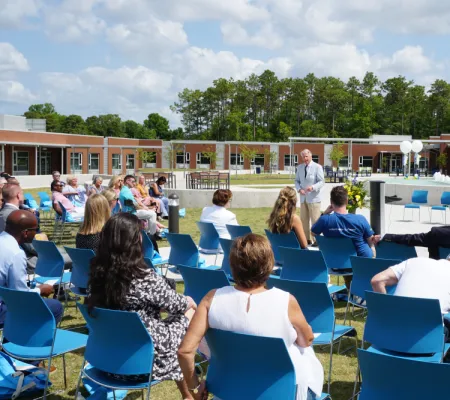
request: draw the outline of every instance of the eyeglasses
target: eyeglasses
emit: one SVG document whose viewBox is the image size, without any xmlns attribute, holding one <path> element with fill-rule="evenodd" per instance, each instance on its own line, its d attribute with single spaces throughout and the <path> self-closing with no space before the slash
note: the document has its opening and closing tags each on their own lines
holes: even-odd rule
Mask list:
<svg viewBox="0 0 450 400">
<path fill-rule="evenodd" d="M 34 228 L 29 228 L 22 230 L 22 232 L 35 231 L 36 231 L 40 228 L 36 227 Z"/>
<path fill-rule="evenodd" d="M 58 184 L 54 185 L 54 187 L 61 187 L 65 186 L 61 184 Z"/>
</svg>

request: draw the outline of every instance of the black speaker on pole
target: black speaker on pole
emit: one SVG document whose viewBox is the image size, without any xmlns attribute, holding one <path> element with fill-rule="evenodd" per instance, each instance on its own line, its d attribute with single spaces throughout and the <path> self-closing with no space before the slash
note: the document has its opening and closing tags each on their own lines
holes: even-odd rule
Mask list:
<svg viewBox="0 0 450 400">
<path fill-rule="evenodd" d="M 385 231 L 385 181 L 370 181 L 370 220 L 371 226 L 374 231 L 376 235 L 384 235 Z"/>
</svg>

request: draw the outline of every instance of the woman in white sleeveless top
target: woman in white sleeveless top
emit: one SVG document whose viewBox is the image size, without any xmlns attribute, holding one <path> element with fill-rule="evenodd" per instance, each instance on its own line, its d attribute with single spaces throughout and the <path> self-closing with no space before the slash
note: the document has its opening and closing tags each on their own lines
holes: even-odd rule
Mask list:
<svg viewBox="0 0 450 400">
<path fill-rule="evenodd" d="M 311 346 L 314 338 L 312 330 L 306 320 L 296 299 L 288 293 L 275 288 L 267 290 L 265 284 L 274 266 L 273 252 L 267 239 L 261 235 L 249 234 L 234 241 L 230 254 L 230 266 L 236 286 L 212 290 L 204 298 L 198 308 L 179 350 L 178 355 L 181 368 L 189 388 L 193 390 L 197 389 L 205 395 L 204 381 L 200 385 L 194 371 L 194 361 L 195 353 L 208 328 L 212 328 L 259 336 L 283 338 L 295 368 L 298 389 L 297 400 L 312 400 L 321 395 L 324 375 L 322 367 Z M 199 399 L 205 398 L 200 392 L 193 397 Z"/>
</svg>

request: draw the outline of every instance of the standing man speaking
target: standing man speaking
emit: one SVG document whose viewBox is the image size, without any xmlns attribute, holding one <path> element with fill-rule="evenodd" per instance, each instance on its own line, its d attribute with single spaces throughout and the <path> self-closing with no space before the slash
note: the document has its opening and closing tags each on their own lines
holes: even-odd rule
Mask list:
<svg viewBox="0 0 450 400">
<path fill-rule="evenodd" d="M 303 164 L 299 165 L 297 169 L 295 181 L 296 190 L 300 193 L 300 212 L 301 220 L 308 244 L 312 244 L 311 237 L 311 227 L 319 218 L 321 214 L 321 203 L 320 192 L 324 184 L 324 174 L 322 166 L 312 161 L 312 154 L 308 149 L 304 149 L 301 153 L 303 160 Z"/>
</svg>

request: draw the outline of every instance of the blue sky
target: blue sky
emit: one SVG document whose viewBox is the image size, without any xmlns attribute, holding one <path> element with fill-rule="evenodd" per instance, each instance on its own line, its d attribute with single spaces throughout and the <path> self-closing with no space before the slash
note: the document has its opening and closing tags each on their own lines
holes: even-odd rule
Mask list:
<svg viewBox="0 0 450 400">
<path fill-rule="evenodd" d="M 119 113 L 122 117 L 142 121 L 150 112 L 158 112 L 170 119 L 173 126 L 179 125 L 178 116 L 172 114 L 169 108 L 184 87 L 204 89 L 219 77 L 241 79 L 268 68 L 274 70 L 279 77 L 302 76 L 312 72 L 319 76 L 334 75 L 346 80 L 351 76 L 362 78 L 366 71 L 372 71 L 382 79 L 402 75 L 428 87 L 436 78 L 449 79 L 449 61 L 450 5 L 439 0 L 311 0 L 228 0 L 224 2 L 212 0 L 46 0 L 2 0 L 0 11 L 0 113 L 22 114 L 32 103 L 52 102 L 60 113 L 87 115 L 102 113 Z"/>
</svg>

